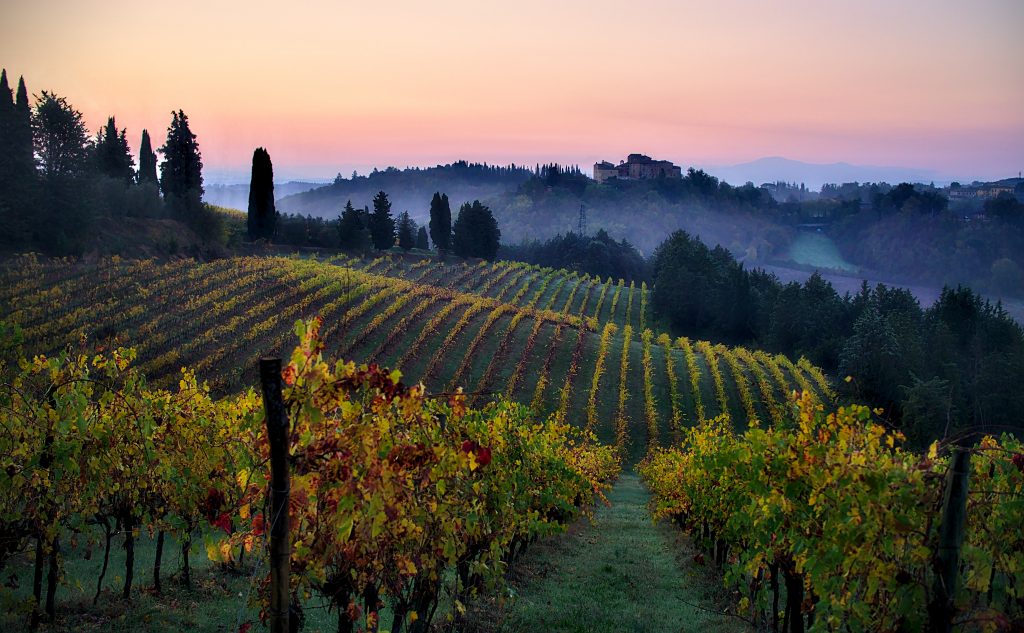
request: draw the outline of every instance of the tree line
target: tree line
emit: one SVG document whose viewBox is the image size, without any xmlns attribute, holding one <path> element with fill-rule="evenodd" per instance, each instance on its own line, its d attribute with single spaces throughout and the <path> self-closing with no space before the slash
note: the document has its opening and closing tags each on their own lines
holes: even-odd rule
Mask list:
<svg viewBox="0 0 1024 633">
<path fill-rule="evenodd" d="M 126 128 L 119 129 L 114 115 L 93 136 L 89 132 L 81 112 L 56 93 L 44 90 L 30 102 L 24 78 L 20 78 L 15 92 L 11 89 L 5 68 L 0 75 L 0 224 L 3 228 L 1 239 L 10 246 L 36 248 L 51 254 L 79 253 L 89 245 L 99 219 L 131 216 L 172 218 L 186 223 L 203 239 L 220 239 L 223 229 L 222 218 L 202 203 L 203 184 L 201 152 L 184 111 L 173 112 L 164 145 L 154 151 L 148 130 L 141 131 L 137 165 L 129 147 Z M 163 155 L 158 176 L 157 152 Z"/>
<path fill-rule="evenodd" d="M 387 250 L 396 245 L 406 251 L 415 248 L 429 250 L 431 242 L 437 251 L 467 258 L 472 257 L 493 260 L 498 250 L 501 233 L 489 208 L 477 200 L 462 205 L 453 223 L 448 196 L 436 191 L 430 202 L 428 227 L 419 226 L 407 211 L 400 213 L 396 221 L 391 212 L 391 204 L 386 192 L 381 191 L 374 197 L 372 211 L 367 208 L 357 210 L 348 202 L 338 221 L 338 236 L 341 247 L 355 250 L 366 249 Z"/>
<path fill-rule="evenodd" d="M 181 110 L 173 113 L 164 144 L 155 151 L 150 133 L 143 128 L 139 142 L 137 169 L 129 146 L 127 128 L 119 129 L 114 115 L 92 136 L 80 112 L 64 97 L 44 89 L 31 103 L 24 78 L 19 78 L 16 92 L 11 90 L 5 69 L 0 76 L 0 225 L 3 229 L 0 241 L 15 248 L 36 248 L 51 254 L 79 253 L 90 246 L 98 217 L 165 217 L 183 221 L 203 239 L 218 240 L 223 229 L 221 217 L 203 204 L 203 162 L 196 135 L 188 126 L 188 118 Z M 163 155 L 158 176 L 157 152 Z"/>
<path fill-rule="evenodd" d="M 889 422 L 905 432 L 913 445 L 920 446 L 935 438 L 982 430 L 995 433 L 1022 428 L 1018 413 L 1024 406 L 1024 393 L 1018 387 L 1024 380 L 1024 331 L 998 303 L 993 305 L 967 287 L 945 288 L 933 306 L 924 309 L 909 290 L 878 285 L 872 289 L 865 283 L 857 294 L 841 296 L 817 272 L 803 283 L 782 283 L 772 274 L 759 270 L 747 270 L 721 245 L 712 249 L 684 231 L 675 231 L 656 251 L 651 262 L 653 282 L 652 304 L 658 317 L 675 333 L 767 349 L 795 357 L 804 356 L 841 380 L 840 393 L 854 400 L 882 407 Z"/>
<path fill-rule="evenodd" d="M 648 280 L 646 261 L 636 248 L 624 239 L 616 241 L 602 228 L 593 235 L 589 235 L 572 232 L 561 234 L 544 241 L 535 240 L 514 245 L 503 245 L 499 252 L 499 258 L 524 262 L 552 268 L 561 268 L 604 278 L 623 279 L 627 282 L 639 282 Z"/>
<path fill-rule="evenodd" d="M 381 189 L 373 198 L 372 207 L 356 208 L 349 199 L 339 217 L 334 220 L 279 213 L 275 207 L 273 192 L 273 167 L 269 154 L 263 147 L 254 151 L 247 223 L 249 240 L 263 239 L 283 244 L 337 248 L 356 251 L 387 250 L 397 246 L 406 252 L 414 248 L 425 251 L 430 249 L 430 243 L 441 253 L 451 253 L 464 258 L 472 257 L 493 260 L 499 250 L 501 233 L 489 208 L 477 200 L 462 205 L 453 224 L 448 196 L 436 191 L 430 202 L 428 227 L 419 226 L 406 210 L 395 217 L 389 195 Z M 504 168 L 490 168 L 502 173 Z"/>
</svg>

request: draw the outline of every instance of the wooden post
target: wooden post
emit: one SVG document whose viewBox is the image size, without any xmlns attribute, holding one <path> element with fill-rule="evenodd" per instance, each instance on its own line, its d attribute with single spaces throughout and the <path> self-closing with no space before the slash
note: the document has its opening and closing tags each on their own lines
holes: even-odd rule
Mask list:
<svg viewBox="0 0 1024 633">
<path fill-rule="evenodd" d="M 269 621 L 271 633 L 289 633 L 289 609 L 290 593 L 289 578 L 290 556 L 289 521 L 288 505 L 289 501 L 289 432 L 282 395 L 282 371 L 280 358 L 260 359 L 260 378 L 265 410 L 268 439 L 270 446 L 271 483 L 270 498 L 270 593 L 270 604 Z"/>
<path fill-rule="evenodd" d="M 944 633 L 951 632 L 955 612 L 954 601 L 957 583 L 960 549 L 963 541 L 970 466 L 970 451 L 964 447 L 958 447 L 953 450 L 952 460 L 947 475 L 945 486 L 939 537 L 934 563 L 936 575 L 933 588 L 933 598 L 929 608 L 931 624 L 928 630 Z"/>
</svg>

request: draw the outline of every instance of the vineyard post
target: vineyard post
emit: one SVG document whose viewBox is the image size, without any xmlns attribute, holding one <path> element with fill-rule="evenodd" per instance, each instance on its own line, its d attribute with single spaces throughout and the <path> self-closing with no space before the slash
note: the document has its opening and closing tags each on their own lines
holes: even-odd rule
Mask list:
<svg viewBox="0 0 1024 633">
<path fill-rule="evenodd" d="M 288 427 L 282 395 L 282 379 L 281 358 L 260 359 L 260 378 L 266 416 L 267 434 L 270 448 L 271 484 L 270 498 L 271 504 L 270 551 L 270 633 L 289 633 L 289 584 L 290 550 L 288 505 L 289 501 L 289 467 L 288 462 L 289 446 Z"/>
<path fill-rule="evenodd" d="M 954 603 L 958 573 L 960 549 L 963 541 L 970 465 L 970 453 L 968 448 L 961 446 L 954 448 L 946 480 L 938 545 L 934 562 L 936 573 L 933 589 L 933 599 L 929 608 L 931 623 L 930 630 L 947 633 L 952 630 L 953 617 L 955 612 Z"/>
</svg>

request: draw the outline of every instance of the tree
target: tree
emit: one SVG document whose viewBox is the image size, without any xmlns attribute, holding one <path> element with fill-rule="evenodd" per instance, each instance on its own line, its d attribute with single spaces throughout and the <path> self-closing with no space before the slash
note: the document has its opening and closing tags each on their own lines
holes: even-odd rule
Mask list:
<svg viewBox="0 0 1024 633">
<path fill-rule="evenodd" d="M 421 226 L 418 230 L 416 242 L 416 248 L 423 250 L 429 250 L 429 246 L 427 230 L 426 228 Z"/>
<path fill-rule="evenodd" d="M 900 342 L 887 318 L 879 312 L 875 305 L 871 303 L 854 322 L 852 333 L 845 341 L 839 360 L 839 375 L 852 377 L 851 388 L 857 398 L 880 404 L 887 410 L 892 409 L 899 400 L 899 394 L 906 377 L 903 367 L 905 359 L 901 357 Z"/>
<path fill-rule="evenodd" d="M 254 241 L 258 239 L 270 240 L 274 236 L 277 218 L 275 206 L 272 162 L 268 152 L 260 146 L 254 152 L 252 160 L 252 168 L 249 194 L 247 224 L 249 239 Z"/>
<path fill-rule="evenodd" d="M 178 213 L 196 212 L 201 204 L 201 197 L 203 193 L 202 160 L 195 134 L 190 130 L 187 117 L 183 111 L 172 112 L 172 121 L 168 129 L 165 144 L 158 150 L 165 156 L 161 165 L 160 188 L 169 203 Z"/>
<path fill-rule="evenodd" d="M 6 70 L 0 73 L 0 240 L 18 243 L 24 240 L 34 216 L 23 211 L 32 207 L 31 192 L 35 174 L 31 126 L 31 114 L 23 79 L 19 83 L 16 102 L 7 80 Z"/>
<path fill-rule="evenodd" d="M 450 205 L 447 195 L 435 192 L 430 204 L 430 214 L 429 227 L 430 239 L 438 250 L 443 252 L 451 249 L 452 230 Z"/>
<path fill-rule="evenodd" d="M 147 129 L 143 129 L 140 145 L 139 154 L 139 168 L 137 178 L 139 184 L 149 184 L 158 185 L 157 170 L 157 158 L 155 153 L 152 148 L 150 136 Z"/>
<path fill-rule="evenodd" d="M 96 211 L 88 184 L 84 176 L 91 163 L 92 147 L 81 113 L 69 105 L 65 99 L 47 91 L 43 91 L 34 108 L 31 119 L 35 151 L 45 182 L 37 196 L 32 196 L 31 202 L 34 206 L 31 218 L 26 220 L 27 237 L 48 253 L 79 253 L 87 242 L 93 217 Z"/>
<path fill-rule="evenodd" d="M 14 178 L 14 171 L 12 151 L 14 143 L 13 136 L 14 110 L 14 95 L 9 85 L 6 70 L 4 68 L 0 73 L 0 195 L 4 194 Z"/>
<path fill-rule="evenodd" d="M 490 209 L 476 200 L 471 203 L 463 203 L 453 227 L 453 249 L 456 254 L 462 257 L 478 257 L 491 260 L 496 256 L 500 241 L 500 231 Z"/>
<path fill-rule="evenodd" d="M 85 170 L 91 149 L 89 138 L 81 113 L 69 105 L 65 99 L 47 91 L 43 91 L 32 118 L 32 126 L 35 149 L 44 176 L 50 179 L 80 175 Z"/>
<path fill-rule="evenodd" d="M 385 191 L 379 191 L 373 200 L 373 211 L 370 216 L 368 226 L 374 247 L 378 250 L 388 250 L 395 244 L 395 221 L 391 214 L 391 204 Z"/>
<path fill-rule="evenodd" d="M 100 174 L 129 184 L 135 181 L 134 164 L 126 137 L 126 128 L 118 132 L 115 117 L 111 116 L 104 127 L 97 134 L 95 142 L 94 152 L 97 168 Z"/>
<path fill-rule="evenodd" d="M 173 112 L 165 143 L 159 150 L 164 156 L 160 172 L 160 187 L 166 203 L 172 214 L 190 226 L 204 239 L 223 242 L 226 238 L 224 218 L 219 214 L 202 203 L 203 187 L 202 160 L 196 136 L 190 129 L 187 117 L 183 111 Z"/>
<path fill-rule="evenodd" d="M 14 163 L 15 175 L 19 178 L 29 179 L 35 174 L 35 163 L 32 124 L 32 114 L 24 78 L 20 76 L 17 90 L 11 131 L 13 143 L 12 156 Z"/>
<path fill-rule="evenodd" d="M 416 234 L 417 228 L 416 223 L 412 220 L 407 211 L 399 215 L 397 232 L 398 244 L 403 250 L 408 251 L 416 246 Z"/>
<path fill-rule="evenodd" d="M 995 218 L 1007 224 L 1020 224 L 1024 216 L 1024 203 L 1019 202 L 1014 194 L 1002 193 L 999 196 L 993 199 L 986 200 L 983 207 L 985 215 L 991 218 Z"/>
<path fill-rule="evenodd" d="M 369 232 L 364 222 L 362 211 L 355 209 L 349 199 L 338 221 L 339 244 L 341 248 L 360 251 L 368 249 L 371 243 Z"/>
</svg>

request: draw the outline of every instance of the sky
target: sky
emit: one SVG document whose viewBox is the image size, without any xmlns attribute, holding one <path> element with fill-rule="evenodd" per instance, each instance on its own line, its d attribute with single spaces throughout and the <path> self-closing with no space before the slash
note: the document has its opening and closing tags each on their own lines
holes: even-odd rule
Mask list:
<svg viewBox="0 0 1024 633">
<path fill-rule="evenodd" d="M 1014 176 L 1024 168 L 1024 5 L 1021 0 L 943 0 L 633 1 L 576 0 L 503 2 L 446 0 L 407 2 L 177 0 L 173 3 L 112 0 L 4 0 L 0 9 L 0 64 L 14 77 L 24 74 L 30 93 L 53 90 L 82 111 L 92 131 L 113 114 L 136 150 L 143 127 L 161 143 L 173 109 L 186 111 L 203 153 L 207 181 L 245 181 L 254 147 L 267 147 L 279 178 L 323 178 L 386 166 L 427 166 L 462 159 L 500 163 L 566 162 L 583 166 L 640 152 L 687 166 L 725 166 L 774 155 L 809 162 L 911 167 L 966 181 Z"/>
</svg>

